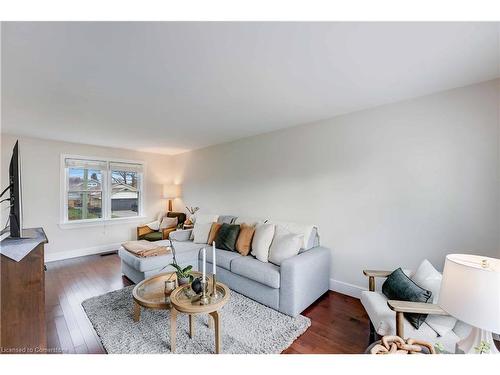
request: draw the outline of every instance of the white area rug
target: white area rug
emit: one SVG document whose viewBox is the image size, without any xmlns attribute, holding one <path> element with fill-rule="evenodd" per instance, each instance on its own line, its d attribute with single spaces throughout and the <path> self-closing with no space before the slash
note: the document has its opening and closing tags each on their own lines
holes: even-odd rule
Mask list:
<svg viewBox="0 0 500 375">
<path fill-rule="evenodd" d="M 99 337 L 108 353 L 134 354 L 139 353 L 170 353 L 170 312 L 165 310 L 142 309 L 140 322 L 133 322 L 133 299 L 131 294 L 133 286 L 129 287 L 86 300 L 82 304 Z M 290 346 L 296 338 L 306 331 L 311 324 L 310 319 L 303 316 L 293 318 L 276 311 L 231 290 L 230 300 L 221 310 L 222 353 L 243 354 L 278 354 Z M 208 315 L 196 316 L 195 337 L 190 339 L 188 333 L 188 316 L 180 313 L 177 318 L 177 328 L 176 353 L 201 354 L 214 352 L 214 330 L 207 327 Z"/>
</svg>

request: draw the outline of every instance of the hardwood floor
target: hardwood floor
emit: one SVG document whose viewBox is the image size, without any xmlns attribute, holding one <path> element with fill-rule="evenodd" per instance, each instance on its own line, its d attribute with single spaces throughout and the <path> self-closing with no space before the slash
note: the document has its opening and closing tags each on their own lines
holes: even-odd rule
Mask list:
<svg viewBox="0 0 500 375">
<path fill-rule="evenodd" d="M 99 340 L 81 305 L 85 299 L 119 289 L 132 283 L 120 273 L 120 261 L 117 254 L 104 256 L 96 255 L 48 263 L 46 275 L 46 315 L 48 347 L 52 353 L 106 353 Z M 368 343 L 368 318 L 358 299 L 333 292 L 328 292 L 302 314 L 312 319 L 312 326 L 283 353 L 363 353 Z"/>
</svg>

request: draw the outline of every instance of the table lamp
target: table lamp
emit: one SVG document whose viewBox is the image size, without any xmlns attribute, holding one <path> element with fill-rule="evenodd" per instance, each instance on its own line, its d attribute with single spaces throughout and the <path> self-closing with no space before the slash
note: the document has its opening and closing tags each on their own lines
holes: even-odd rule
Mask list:
<svg viewBox="0 0 500 375">
<path fill-rule="evenodd" d="M 477 348 L 483 343 L 489 344 L 489 353 L 498 353 L 491 332 L 500 333 L 500 259 L 492 258 L 483 256 L 463 254 L 450 254 L 446 257 L 438 303 L 440 307 L 452 316 L 472 326 L 471 334 L 457 343 L 457 352 L 470 353 L 478 353 Z"/>
<path fill-rule="evenodd" d="M 181 185 L 175 184 L 170 184 L 166 185 L 163 185 L 163 193 L 162 198 L 167 199 L 168 201 L 168 211 L 172 211 L 172 200 L 176 198 L 180 198 L 181 196 Z"/>
</svg>

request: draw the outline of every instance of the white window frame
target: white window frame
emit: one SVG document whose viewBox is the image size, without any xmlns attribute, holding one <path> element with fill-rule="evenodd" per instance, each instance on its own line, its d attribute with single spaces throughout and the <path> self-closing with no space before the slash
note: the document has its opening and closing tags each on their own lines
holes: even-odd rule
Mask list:
<svg viewBox="0 0 500 375">
<path fill-rule="evenodd" d="M 146 164 L 144 161 L 112 158 L 107 158 L 92 156 L 88 156 L 69 154 L 61 154 L 60 163 L 60 195 L 61 199 L 60 210 L 60 221 L 59 226 L 64 229 L 80 228 L 86 226 L 98 226 L 112 224 L 118 224 L 128 222 L 140 221 L 146 218 L 144 211 L 145 193 L 144 184 L 146 173 Z M 102 170 L 102 217 L 94 219 L 68 220 L 68 169 L 66 166 L 66 159 L 74 159 L 100 161 L 105 162 L 107 166 L 106 170 Z M 112 188 L 110 163 L 120 163 L 137 164 L 142 166 L 142 172 L 139 179 L 139 204 L 137 216 L 114 218 L 111 217 L 111 194 Z"/>
</svg>

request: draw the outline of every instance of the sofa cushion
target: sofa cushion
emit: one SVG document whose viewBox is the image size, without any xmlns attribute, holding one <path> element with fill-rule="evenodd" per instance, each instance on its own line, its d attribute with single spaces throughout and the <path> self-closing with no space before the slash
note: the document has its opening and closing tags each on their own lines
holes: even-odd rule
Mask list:
<svg viewBox="0 0 500 375">
<path fill-rule="evenodd" d="M 264 263 L 250 256 L 240 257 L 231 261 L 231 272 L 258 282 L 272 288 L 280 288 L 280 267 L 270 263 Z"/>
<path fill-rule="evenodd" d="M 249 217 L 241 216 L 242 217 L 237 217 L 234 222 L 236 224 L 240 224 L 244 223 L 250 225 L 254 225 L 254 226 L 258 224 L 264 223 L 268 220 L 265 219 L 253 217 Z"/>
<path fill-rule="evenodd" d="M 224 223 L 229 224 L 233 224 L 236 219 L 236 217 L 231 215 L 220 215 L 217 220 L 217 223 L 222 224 Z"/>
<path fill-rule="evenodd" d="M 236 251 L 235 245 L 240 231 L 240 225 L 234 224 L 227 224 L 222 224 L 215 237 L 215 243 L 217 248 L 219 249 L 231 251 Z"/>
<path fill-rule="evenodd" d="M 235 252 L 218 249 L 216 249 L 216 266 L 221 267 L 229 271 L 231 270 L 231 264 L 233 260 L 241 257 L 240 253 Z M 206 262 L 213 264 L 213 253 L 211 248 L 207 246 L 206 257 Z M 199 258 L 201 261 L 202 257 L 200 252 Z"/>
<path fill-rule="evenodd" d="M 162 232 L 156 231 L 158 232 L 152 232 L 147 234 L 143 236 L 143 239 L 150 241 L 158 241 L 163 239 L 163 237 Z"/>
</svg>

